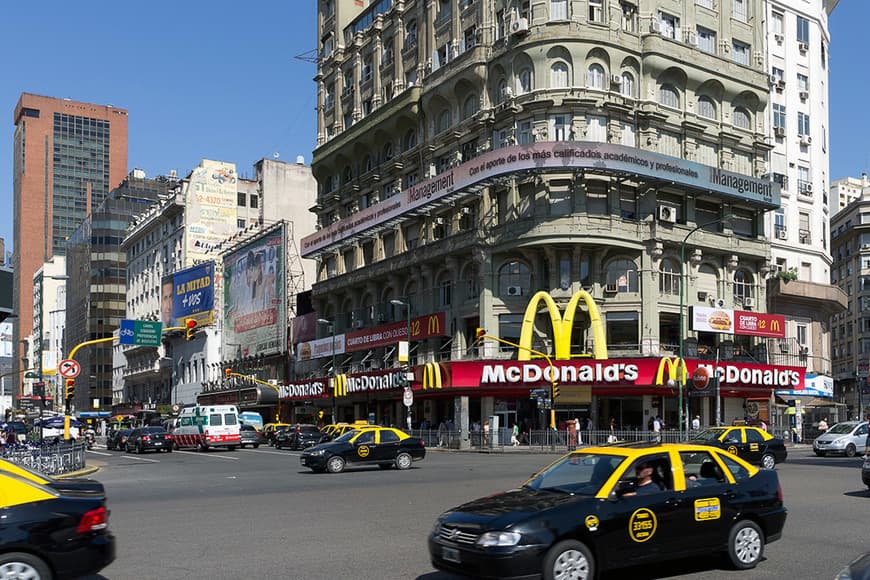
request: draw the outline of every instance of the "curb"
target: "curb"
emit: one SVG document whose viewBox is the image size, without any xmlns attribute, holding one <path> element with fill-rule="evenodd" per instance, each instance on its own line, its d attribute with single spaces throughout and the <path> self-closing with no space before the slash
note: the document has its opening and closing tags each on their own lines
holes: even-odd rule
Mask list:
<svg viewBox="0 0 870 580">
<path fill-rule="evenodd" d="M 73 472 L 52 476 L 56 479 L 62 479 L 82 477 L 88 475 L 98 472 L 100 468 L 96 466 L 92 467 L 87 467 Z"/>
</svg>

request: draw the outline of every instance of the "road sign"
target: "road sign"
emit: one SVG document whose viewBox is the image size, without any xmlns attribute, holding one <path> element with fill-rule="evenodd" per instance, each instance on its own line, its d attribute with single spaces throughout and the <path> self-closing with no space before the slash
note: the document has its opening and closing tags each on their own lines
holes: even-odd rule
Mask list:
<svg viewBox="0 0 870 580">
<path fill-rule="evenodd" d="M 409 388 L 404 389 L 403 401 L 405 406 L 410 408 L 413 404 L 413 391 Z"/>
<path fill-rule="evenodd" d="M 545 388 L 530 389 L 530 398 L 542 398 L 549 397 L 550 394 L 550 390 Z"/>
<path fill-rule="evenodd" d="M 61 361 L 58 367 L 58 372 L 62 377 L 71 379 L 77 377 L 79 374 L 81 369 L 79 363 L 72 359 L 66 359 Z"/>
<path fill-rule="evenodd" d="M 161 344 L 162 324 L 159 322 L 122 319 L 119 334 L 119 342 L 122 344 L 159 347 Z"/>
</svg>

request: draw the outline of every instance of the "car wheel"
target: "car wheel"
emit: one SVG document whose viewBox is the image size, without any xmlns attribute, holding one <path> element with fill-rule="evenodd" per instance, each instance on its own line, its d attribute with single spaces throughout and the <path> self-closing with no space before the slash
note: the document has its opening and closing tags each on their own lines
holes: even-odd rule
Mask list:
<svg viewBox="0 0 870 580">
<path fill-rule="evenodd" d="M 19 578 L 31 580 L 49 580 L 51 577 L 51 572 L 47 565 L 39 558 L 27 553 L 12 552 L 0 556 L 0 578 Z"/>
<path fill-rule="evenodd" d="M 590 550 L 582 543 L 572 540 L 566 540 L 556 544 L 548 551 L 543 563 L 543 579 L 550 580 L 569 578 L 579 580 L 589 580 L 595 577 L 594 558 Z"/>
<path fill-rule="evenodd" d="M 766 469 L 774 469 L 775 465 L 775 458 L 771 453 L 767 453 L 762 456 L 761 461 L 761 466 Z"/>
<path fill-rule="evenodd" d="M 407 453 L 402 452 L 397 455 L 395 462 L 396 467 L 400 470 L 404 470 L 410 468 L 412 463 L 412 457 Z"/>
<path fill-rule="evenodd" d="M 729 535 L 728 550 L 729 559 L 736 569 L 744 570 L 754 568 L 762 558 L 764 549 L 764 536 L 762 531 L 756 523 L 750 520 L 741 520 L 733 526 Z"/>
<path fill-rule="evenodd" d="M 137 454 L 144 454 L 145 450 L 143 446 L 140 443 L 137 447 Z"/>
<path fill-rule="evenodd" d="M 259 445 L 260 444 L 253 444 L 253 448 L 256 449 L 258 449 Z"/>
<path fill-rule="evenodd" d="M 327 462 L 327 470 L 331 473 L 339 473 L 343 471 L 345 467 L 345 460 L 341 457 L 336 455 L 329 458 Z"/>
<path fill-rule="evenodd" d="M 173 450 L 172 446 L 170 445 L 166 450 L 167 453 L 171 453 Z"/>
<path fill-rule="evenodd" d="M 855 445 L 850 443 L 846 448 L 845 451 L 845 456 L 851 458 L 855 456 L 856 454 L 856 449 Z"/>
<path fill-rule="evenodd" d="M 197 449 L 199 452 L 203 452 L 207 451 L 208 448 L 201 440 L 197 442 Z"/>
</svg>

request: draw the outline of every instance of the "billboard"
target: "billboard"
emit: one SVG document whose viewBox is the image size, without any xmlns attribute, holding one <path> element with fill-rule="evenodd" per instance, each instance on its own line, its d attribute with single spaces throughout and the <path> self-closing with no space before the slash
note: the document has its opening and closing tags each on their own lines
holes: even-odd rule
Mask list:
<svg viewBox="0 0 870 580">
<path fill-rule="evenodd" d="M 277 354 L 285 349 L 287 328 L 285 267 L 286 251 L 286 227 L 283 223 L 276 228 L 224 256 L 223 275 L 223 352 L 240 352 L 242 357 Z"/>
<path fill-rule="evenodd" d="M 195 320 L 199 326 L 214 323 L 214 279 L 215 265 L 213 261 L 209 261 L 190 268 L 178 271 L 163 277 L 161 287 L 161 320 L 164 327 L 173 327 L 184 326 L 186 320 L 191 319 Z"/>
<path fill-rule="evenodd" d="M 400 341 L 408 340 L 409 322 L 398 322 L 347 333 L 345 347 L 347 352 L 366 350 L 377 347 L 393 345 Z M 450 335 L 446 327 L 445 312 L 439 312 L 415 318 L 410 321 L 410 340 L 417 341 L 439 336 L 445 336 Z"/>
<path fill-rule="evenodd" d="M 781 315 L 769 314 L 721 308 L 697 307 L 692 307 L 692 330 L 729 334 L 758 336 L 772 338 L 785 338 L 785 317 Z"/>
<path fill-rule="evenodd" d="M 214 256 L 208 252 L 237 232 L 237 177 L 235 164 L 203 159 L 200 165 L 191 172 L 185 198 L 186 210 L 185 247 L 187 264 L 197 264 Z"/>
</svg>

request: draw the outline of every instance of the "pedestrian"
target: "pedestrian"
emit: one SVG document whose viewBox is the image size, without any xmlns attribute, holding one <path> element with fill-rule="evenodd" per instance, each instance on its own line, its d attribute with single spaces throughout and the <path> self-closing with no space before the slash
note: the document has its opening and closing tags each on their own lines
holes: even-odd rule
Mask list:
<svg viewBox="0 0 870 580">
<path fill-rule="evenodd" d="M 700 416 L 696 415 L 692 421 L 692 429 L 696 431 L 700 429 Z"/>
<path fill-rule="evenodd" d="M 426 431 L 429 427 L 429 425 L 426 419 L 425 418 L 421 421 L 420 426 L 420 430 L 422 431 Z"/>
<path fill-rule="evenodd" d="M 647 430 L 649 431 L 653 431 L 654 429 L 654 422 L 655 416 L 651 415 L 648 420 L 647 425 Z"/>
<path fill-rule="evenodd" d="M 578 446 L 583 444 L 582 443 L 582 438 L 581 433 L 580 422 L 579 418 L 575 417 L 574 422 L 575 431 L 576 435 L 576 442 Z"/>
<path fill-rule="evenodd" d="M 767 425 L 763 419 L 760 419 L 760 428 L 765 432 L 767 432 Z"/>
<path fill-rule="evenodd" d="M 818 425 L 818 429 L 820 433 L 825 433 L 828 429 L 828 425 L 824 417 L 819 421 Z"/>
<path fill-rule="evenodd" d="M 656 416 L 653 421 L 653 429 L 654 437 L 656 441 L 661 441 L 661 434 L 662 422 L 659 416 Z"/>
<path fill-rule="evenodd" d="M 438 431 L 438 448 L 446 446 L 447 433 L 448 429 L 447 430 L 447 425 L 443 419 L 439 424 Z"/>
<path fill-rule="evenodd" d="M 607 438 L 607 443 L 613 443 L 617 441 L 617 437 L 615 432 L 616 430 L 616 423 L 615 418 L 612 417 L 610 420 L 609 429 L 610 432 Z"/>
<path fill-rule="evenodd" d="M 484 434 L 484 446 L 490 445 L 489 444 L 490 422 L 485 420 L 483 428 Z"/>
<path fill-rule="evenodd" d="M 519 429 L 518 425 L 514 422 L 512 429 L 511 439 L 511 443 L 513 447 L 519 446 Z"/>
</svg>

